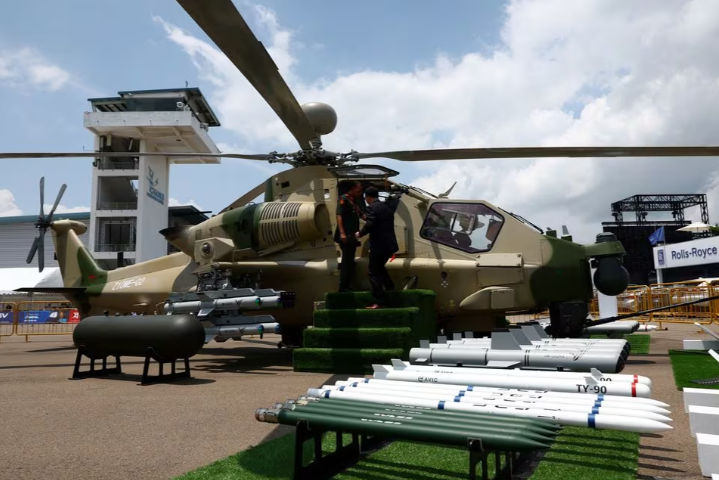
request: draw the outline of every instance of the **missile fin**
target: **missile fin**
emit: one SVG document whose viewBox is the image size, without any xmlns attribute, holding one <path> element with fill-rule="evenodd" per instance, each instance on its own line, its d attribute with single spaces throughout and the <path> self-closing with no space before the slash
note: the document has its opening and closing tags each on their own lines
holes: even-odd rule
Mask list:
<svg viewBox="0 0 719 480">
<path fill-rule="evenodd" d="M 521 348 L 515 337 L 508 331 L 493 331 L 491 338 L 491 349 L 502 350 L 520 350 Z"/>
<path fill-rule="evenodd" d="M 391 359 L 391 363 L 393 368 L 396 370 L 402 370 L 406 368 L 406 366 L 404 362 L 400 359 Z"/>
<path fill-rule="evenodd" d="M 379 379 L 383 379 L 387 377 L 389 372 L 389 369 L 385 366 L 384 365 L 372 364 L 374 372 L 373 377 Z"/>
<path fill-rule="evenodd" d="M 485 365 L 477 365 L 476 367 L 499 368 L 508 368 L 517 367 L 521 366 L 521 362 L 515 361 L 490 361 Z"/>
</svg>

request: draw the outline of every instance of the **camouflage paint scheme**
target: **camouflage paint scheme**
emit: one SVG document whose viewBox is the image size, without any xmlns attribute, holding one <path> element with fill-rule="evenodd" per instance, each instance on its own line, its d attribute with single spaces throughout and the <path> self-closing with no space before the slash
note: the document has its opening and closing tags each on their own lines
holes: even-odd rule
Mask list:
<svg viewBox="0 0 719 480">
<path fill-rule="evenodd" d="M 51 227 L 65 287 L 76 288 L 70 296 L 84 315 L 103 313 L 159 313 L 170 291 L 195 291 L 197 282 L 196 273 L 218 268 L 232 270 L 233 276 L 250 275 L 259 280 L 262 287 L 290 290 L 298 294 L 294 309 L 274 312 L 281 325 L 289 328 L 311 325 L 314 302 L 322 300 L 326 292 L 336 290 L 339 278 L 338 251 L 333 239 L 339 179 L 327 166 L 314 165 L 293 168 L 277 174 L 236 201 L 219 214 L 195 226 L 163 231 L 167 240 L 182 252 L 110 271 L 100 269 L 76 236 L 86 230 L 83 224 L 69 220 L 55 221 Z M 400 249 L 387 268 L 398 288 L 416 275 L 416 287 L 435 290 L 440 321 L 452 331 L 488 329 L 508 311 L 541 311 L 552 302 L 589 301 L 593 295 L 588 258 L 598 254 L 623 254 L 621 243 L 613 242 L 585 246 L 545 235 L 501 209 L 483 201 L 446 200 L 411 187 L 403 196 L 395 217 L 395 226 Z M 484 204 L 505 219 L 495 241 L 488 252 L 470 253 L 422 238 L 420 230 L 429 207 L 436 202 Z M 360 289 L 368 289 L 366 240 L 358 250 L 356 284 Z M 385 190 L 396 184 L 385 178 L 372 177 L 362 180 Z M 248 203 L 264 193 L 265 203 Z"/>
</svg>

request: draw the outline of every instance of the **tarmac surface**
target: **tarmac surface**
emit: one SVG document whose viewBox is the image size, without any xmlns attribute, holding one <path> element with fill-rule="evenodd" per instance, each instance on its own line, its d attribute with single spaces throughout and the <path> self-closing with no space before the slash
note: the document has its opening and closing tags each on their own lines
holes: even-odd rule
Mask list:
<svg viewBox="0 0 719 480">
<path fill-rule="evenodd" d="M 76 353 L 70 336 L 32 337 L 30 343 L 24 343 L 24 337 L 3 337 L 0 347 L 0 429 L 3 446 L 0 450 L 0 479 L 166 479 L 187 472 L 255 445 L 288 429 L 255 421 L 254 410 L 306 393 L 307 388 L 325 384 L 330 374 L 292 373 L 290 350 L 276 348 L 279 335 L 266 335 L 265 340 L 211 343 L 190 361 L 193 378 L 166 384 L 140 385 L 143 359 L 138 357 L 123 357 L 123 375 L 71 380 Z M 157 373 L 154 364 L 149 373 Z"/>
<path fill-rule="evenodd" d="M 292 373 L 290 351 L 276 348 L 280 336 L 268 335 L 265 339 L 211 344 L 190 360 L 193 378 L 168 384 L 139 385 L 143 359 L 132 357 L 123 358 L 123 375 L 70 381 L 76 353 L 70 335 L 47 337 L 33 337 L 29 344 L 21 337 L 2 337 L 0 344 L 0 424 L 3 447 L 0 451 L 0 479 L 125 479 L 129 478 L 167 479 L 210 463 L 285 432 L 289 428 L 258 422 L 254 418 L 254 409 L 301 395 L 309 388 L 336 381 L 330 374 Z M 682 338 L 709 338 L 692 325 L 665 324 L 669 330 L 649 332 L 652 337 L 650 355 L 631 356 L 624 372 L 649 376 L 653 381 L 653 397 L 670 404 L 675 429 L 660 436 L 642 435 L 638 478 L 702 479 L 698 466 L 695 439 L 689 435 L 688 417 L 684 412 L 681 392 L 676 391 L 667 349 L 680 349 Z"/>
</svg>

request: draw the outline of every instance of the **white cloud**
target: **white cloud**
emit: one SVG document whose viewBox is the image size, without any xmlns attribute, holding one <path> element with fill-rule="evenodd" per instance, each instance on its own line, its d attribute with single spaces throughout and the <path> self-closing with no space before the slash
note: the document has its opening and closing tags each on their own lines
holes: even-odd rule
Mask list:
<svg viewBox="0 0 719 480">
<path fill-rule="evenodd" d="M 177 198 L 171 197 L 170 197 L 168 201 L 168 206 L 172 207 L 177 206 L 185 206 L 189 205 L 194 207 L 201 211 L 205 210 L 192 199 L 186 200 L 186 201 L 175 199 Z"/>
<path fill-rule="evenodd" d="M 90 212 L 90 206 L 81 206 L 69 207 L 59 203 L 55 211 L 55 214 L 64 213 L 81 213 Z M 44 211 L 46 215 L 49 213 L 52 208 L 52 204 L 44 204 Z"/>
<path fill-rule="evenodd" d="M 70 73 L 46 59 L 35 49 L 26 47 L 11 51 L 0 51 L 0 84 L 23 88 L 31 86 L 40 90 L 53 91 L 60 90 L 71 82 L 72 78 Z"/>
<path fill-rule="evenodd" d="M 14 196 L 10 190 L 6 189 L 0 189 L 0 216 L 15 216 L 22 215 L 22 211 L 18 207 L 15 202 Z"/>
<path fill-rule="evenodd" d="M 268 39 L 268 48 L 300 102 L 319 100 L 332 104 L 340 116 L 337 131 L 324 139 L 327 149 L 369 151 L 442 147 L 558 145 L 715 145 L 719 122 L 719 64 L 715 59 L 719 36 L 719 2 L 704 0 L 659 3 L 647 1 L 591 0 L 580 2 L 515 0 L 508 4 L 499 47 L 488 53 L 470 52 L 455 61 L 439 55 L 433 65 L 402 72 L 360 71 L 309 84 L 296 77 L 292 69 L 300 60 L 291 52 L 292 32 L 284 28 L 270 9 L 259 7 L 254 10 Z M 452 198 L 483 198 L 547 227 L 567 223 L 579 241 L 591 242 L 602 220 L 610 220 L 610 203 L 637 193 L 708 193 L 719 200 L 719 167 L 715 159 L 620 159 L 563 159 L 436 162 L 421 165 L 415 183 L 433 192 L 443 191 L 458 179 Z M 286 129 L 250 85 L 216 48 L 160 20 L 169 38 L 189 54 L 204 80 L 210 83 L 209 96 L 226 127 L 235 133 L 241 151 L 296 148 Z M 719 221 L 719 203 L 712 203 L 709 217 Z"/>
</svg>

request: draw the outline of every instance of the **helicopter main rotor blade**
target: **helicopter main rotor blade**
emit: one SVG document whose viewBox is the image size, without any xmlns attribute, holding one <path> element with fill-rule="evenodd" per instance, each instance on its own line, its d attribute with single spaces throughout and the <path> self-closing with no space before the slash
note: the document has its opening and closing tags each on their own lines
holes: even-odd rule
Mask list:
<svg viewBox="0 0 719 480">
<path fill-rule="evenodd" d="M 655 147 L 524 147 L 490 148 L 442 149 L 398 151 L 366 153 L 355 153 L 349 154 L 357 159 L 378 158 L 387 158 L 404 161 L 421 161 L 463 159 L 523 158 L 570 157 L 650 157 L 719 156 L 719 146 L 657 146 Z"/>
<path fill-rule="evenodd" d="M 269 154 L 217 153 L 177 152 L 145 152 L 141 153 L 133 152 L 0 152 L 0 159 L 42 158 L 106 158 L 136 156 L 170 157 L 175 158 L 179 157 L 196 158 L 200 157 L 221 158 L 231 158 L 266 161 L 283 161 L 279 157 Z"/>
<path fill-rule="evenodd" d="M 303 149 L 312 149 L 312 143 L 319 142 L 318 137 L 296 99 L 280 74 L 276 65 L 262 43 L 257 39 L 233 4 L 231 0 L 177 0 L 180 4 L 193 19 L 240 71 L 260 94 L 284 123 Z"/>
</svg>

